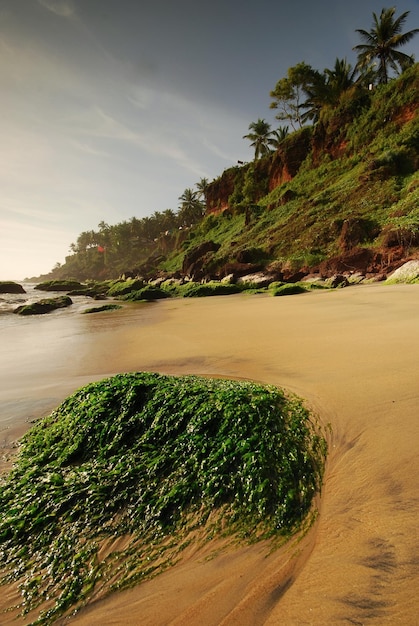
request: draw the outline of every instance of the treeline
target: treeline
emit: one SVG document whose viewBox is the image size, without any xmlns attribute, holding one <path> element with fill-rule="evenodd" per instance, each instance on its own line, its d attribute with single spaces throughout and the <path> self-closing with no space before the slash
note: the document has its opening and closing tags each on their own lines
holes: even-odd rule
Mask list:
<svg viewBox="0 0 419 626">
<path fill-rule="evenodd" d="M 205 211 L 205 197 L 208 184 L 207 179 L 203 178 L 195 185 L 195 189 L 187 188 L 179 198 L 180 203 L 178 211 L 167 209 L 162 212 L 155 211 L 152 215 L 141 218 L 132 217 L 130 220 L 111 225 L 101 221 L 98 225 L 98 229 L 82 232 L 75 243 L 70 244 L 70 255 L 66 257 L 64 265 L 57 263 L 50 275 L 54 278 L 72 277 L 81 280 L 89 278 L 111 278 L 137 267 L 153 255 L 157 258 L 159 253 L 166 253 L 176 247 L 180 240 L 184 237 L 183 233 L 201 220 Z"/>
</svg>

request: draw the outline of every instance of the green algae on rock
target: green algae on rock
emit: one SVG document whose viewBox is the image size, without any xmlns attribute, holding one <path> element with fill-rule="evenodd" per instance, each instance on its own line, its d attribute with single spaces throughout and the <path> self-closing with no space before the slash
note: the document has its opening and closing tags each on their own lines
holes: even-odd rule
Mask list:
<svg viewBox="0 0 419 626">
<path fill-rule="evenodd" d="M 43 299 L 33 303 L 17 307 L 13 312 L 16 314 L 26 316 L 30 315 L 34 315 L 45 314 L 60 308 L 64 308 L 74 304 L 69 296 L 60 296 L 56 298 Z"/>
<path fill-rule="evenodd" d="M 20 452 L 11 473 L 3 478 L 0 491 L 0 560 L 3 573 L 2 583 L 19 581 L 22 597 L 21 612 L 38 611 L 37 624 L 49 624 L 58 616 L 82 606 L 98 584 L 102 593 L 134 584 L 156 574 L 169 565 L 198 528 L 209 537 L 221 531 L 251 541 L 288 535 L 298 529 L 313 509 L 313 497 L 320 488 L 327 446 L 312 416 L 300 400 L 275 387 L 246 382 L 187 376 L 177 377 L 148 373 L 132 373 L 118 375 L 84 387 L 65 400 L 51 415 L 40 420 L 22 439 Z M 127 549 L 100 559 L 99 548 L 110 537 L 130 537 Z"/>
</svg>

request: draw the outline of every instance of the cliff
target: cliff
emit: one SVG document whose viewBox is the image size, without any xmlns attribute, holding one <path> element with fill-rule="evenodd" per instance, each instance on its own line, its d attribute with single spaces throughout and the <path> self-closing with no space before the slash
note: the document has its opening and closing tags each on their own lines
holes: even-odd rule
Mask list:
<svg viewBox="0 0 419 626">
<path fill-rule="evenodd" d="M 364 150 L 373 144 L 375 134 L 387 126 L 389 136 L 398 136 L 404 126 L 416 118 L 418 109 L 419 77 L 418 64 L 414 71 L 401 76 L 398 80 L 397 89 L 387 90 L 389 97 L 383 101 L 382 89 L 376 93 L 350 89 L 341 99 L 337 107 L 324 109 L 314 127 L 306 127 L 288 136 L 278 150 L 260 160 L 225 170 L 222 175 L 210 184 L 207 193 L 207 214 L 216 214 L 243 202 L 248 204 L 257 203 L 270 192 L 295 178 L 303 163 L 309 163 L 309 167 L 314 168 L 318 167 L 328 159 L 335 160 L 351 156 Z M 417 146 L 413 140 L 409 157 L 413 161 L 411 169 L 417 169 Z M 252 186 L 247 182 L 252 179 Z"/>
<path fill-rule="evenodd" d="M 206 214 L 216 214 L 228 209 L 233 205 L 241 202 L 256 203 L 269 192 L 294 178 L 312 149 L 312 129 L 308 127 L 290 135 L 279 149 L 267 157 L 239 167 L 235 167 L 225 170 L 221 176 L 209 185 L 206 196 Z"/>
<path fill-rule="evenodd" d="M 95 234 L 94 246 L 81 234 L 75 254 L 67 258 L 65 265 L 51 273 L 52 278 L 79 277 L 97 277 L 114 278 L 121 274 L 140 274 L 148 279 L 159 276 L 191 274 L 193 265 L 200 279 L 221 278 L 231 272 L 240 273 L 261 269 L 271 271 L 288 280 L 312 272 L 328 277 L 334 273 L 359 272 L 367 276 L 383 276 L 406 260 L 419 257 L 419 119 L 418 115 L 419 65 L 415 64 L 395 80 L 370 90 L 352 88 L 344 93 L 335 107 L 324 106 L 317 122 L 287 136 L 276 151 L 261 159 L 229 168 L 209 184 L 206 194 L 206 210 L 203 219 L 185 229 L 183 224 L 167 225 L 167 215 L 158 213 L 144 221 L 133 218 L 130 223 L 108 228 Z M 95 245 L 107 247 L 106 268 Z M 118 245 L 125 236 L 126 245 Z"/>
</svg>

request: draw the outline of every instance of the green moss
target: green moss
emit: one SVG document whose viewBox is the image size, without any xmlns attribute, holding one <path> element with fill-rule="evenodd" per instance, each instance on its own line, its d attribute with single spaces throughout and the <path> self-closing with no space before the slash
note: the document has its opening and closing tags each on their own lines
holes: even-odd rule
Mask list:
<svg viewBox="0 0 419 626">
<path fill-rule="evenodd" d="M 151 301 L 155 300 L 164 299 L 170 297 L 170 293 L 162 289 L 149 285 L 148 285 L 140 289 L 132 291 L 125 295 L 121 296 L 120 300 L 135 301 Z"/>
<path fill-rule="evenodd" d="M 114 310 L 121 309 L 122 307 L 121 305 L 113 304 L 106 304 L 96 307 L 91 307 L 82 311 L 83 314 L 87 314 L 100 312 Z"/>
<path fill-rule="evenodd" d="M 65 308 L 73 304 L 71 298 L 68 296 L 59 296 L 61 297 L 43 299 L 28 305 L 22 305 L 16 308 L 13 312 L 19 315 L 23 316 L 27 316 L 43 314 L 49 313 L 57 309 L 61 308 Z"/>
<path fill-rule="evenodd" d="M 137 279 L 131 279 L 124 281 L 116 281 L 109 287 L 108 295 L 112 297 L 118 297 L 138 290 L 144 288 L 144 281 Z"/>
<path fill-rule="evenodd" d="M 158 573 L 175 559 L 181 545 L 187 545 L 196 529 L 206 530 L 208 537 L 215 531 L 232 532 L 251 540 L 289 534 L 299 527 L 310 511 L 314 494 L 320 489 L 326 445 L 309 412 L 298 398 L 287 396 L 277 388 L 250 383 L 189 377 L 173 377 L 147 373 L 117 375 L 80 389 L 50 415 L 36 424 L 23 439 L 19 456 L 12 472 L 2 480 L 0 492 L 0 558 L 4 575 L 2 582 L 19 581 L 22 597 L 22 612 L 41 608 L 48 597 L 54 603 L 35 623 L 48 624 L 71 608 L 82 605 L 93 591 L 98 580 L 103 590 L 125 587 Z M 128 548 L 99 561 L 97 549 L 103 539 L 124 535 L 132 537 Z"/>
<path fill-rule="evenodd" d="M 186 283 L 181 291 L 181 295 L 184 297 L 199 297 L 223 295 L 228 295 L 240 293 L 242 291 L 240 287 L 234 284 L 215 283 L 207 283 L 201 284 L 190 282 L 192 283 Z"/>
<path fill-rule="evenodd" d="M 270 288 L 270 293 L 274 296 L 282 296 L 299 294 L 308 292 L 308 288 L 306 288 L 300 284 L 284 284 L 277 287 Z"/>
<path fill-rule="evenodd" d="M 85 288 L 87 286 L 75 280 L 52 280 L 50 281 L 46 281 L 38 284 L 35 287 L 36 290 L 47 291 L 68 291 Z"/>
</svg>

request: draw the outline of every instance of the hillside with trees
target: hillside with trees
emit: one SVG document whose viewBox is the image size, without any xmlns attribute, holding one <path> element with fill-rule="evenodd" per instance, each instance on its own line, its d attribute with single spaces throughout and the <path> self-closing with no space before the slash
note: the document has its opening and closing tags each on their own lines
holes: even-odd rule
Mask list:
<svg viewBox="0 0 419 626">
<path fill-rule="evenodd" d="M 249 131 L 244 137 L 254 149 L 254 160 L 228 169 L 213 181 L 203 179 L 179 195 L 177 212 L 171 209 L 112 225 L 100 222 L 97 230 L 80 233 L 63 265 L 57 264 L 47 277 L 51 279 L 105 280 L 124 275 L 137 275 L 149 280 L 158 277 L 187 276 L 197 280 L 220 279 L 230 274 L 257 271 L 277 271 L 284 279 L 315 273 L 325 276 L 344 271 L 383 276 L 407 259 L 419 256 L 419 123 L 418 118 L 419 66 L 412 57 L 400 50 L 418 33 L 419 28 L 404 32 L 408 11 L 397 17 L 394 9 L 383 9 L 380 15 L 374 14 L 371 30 L 357 30 L 361 42 L 354 49 L 358 57 L 354 67 L 345 59 L 336 59 L 333 68 L 320 72 L 303 61 L 288 70 L 271 91 L 272 107 L 283 126 L 274 129 L 262 118 L 249 124 Z"/>
</svg>

